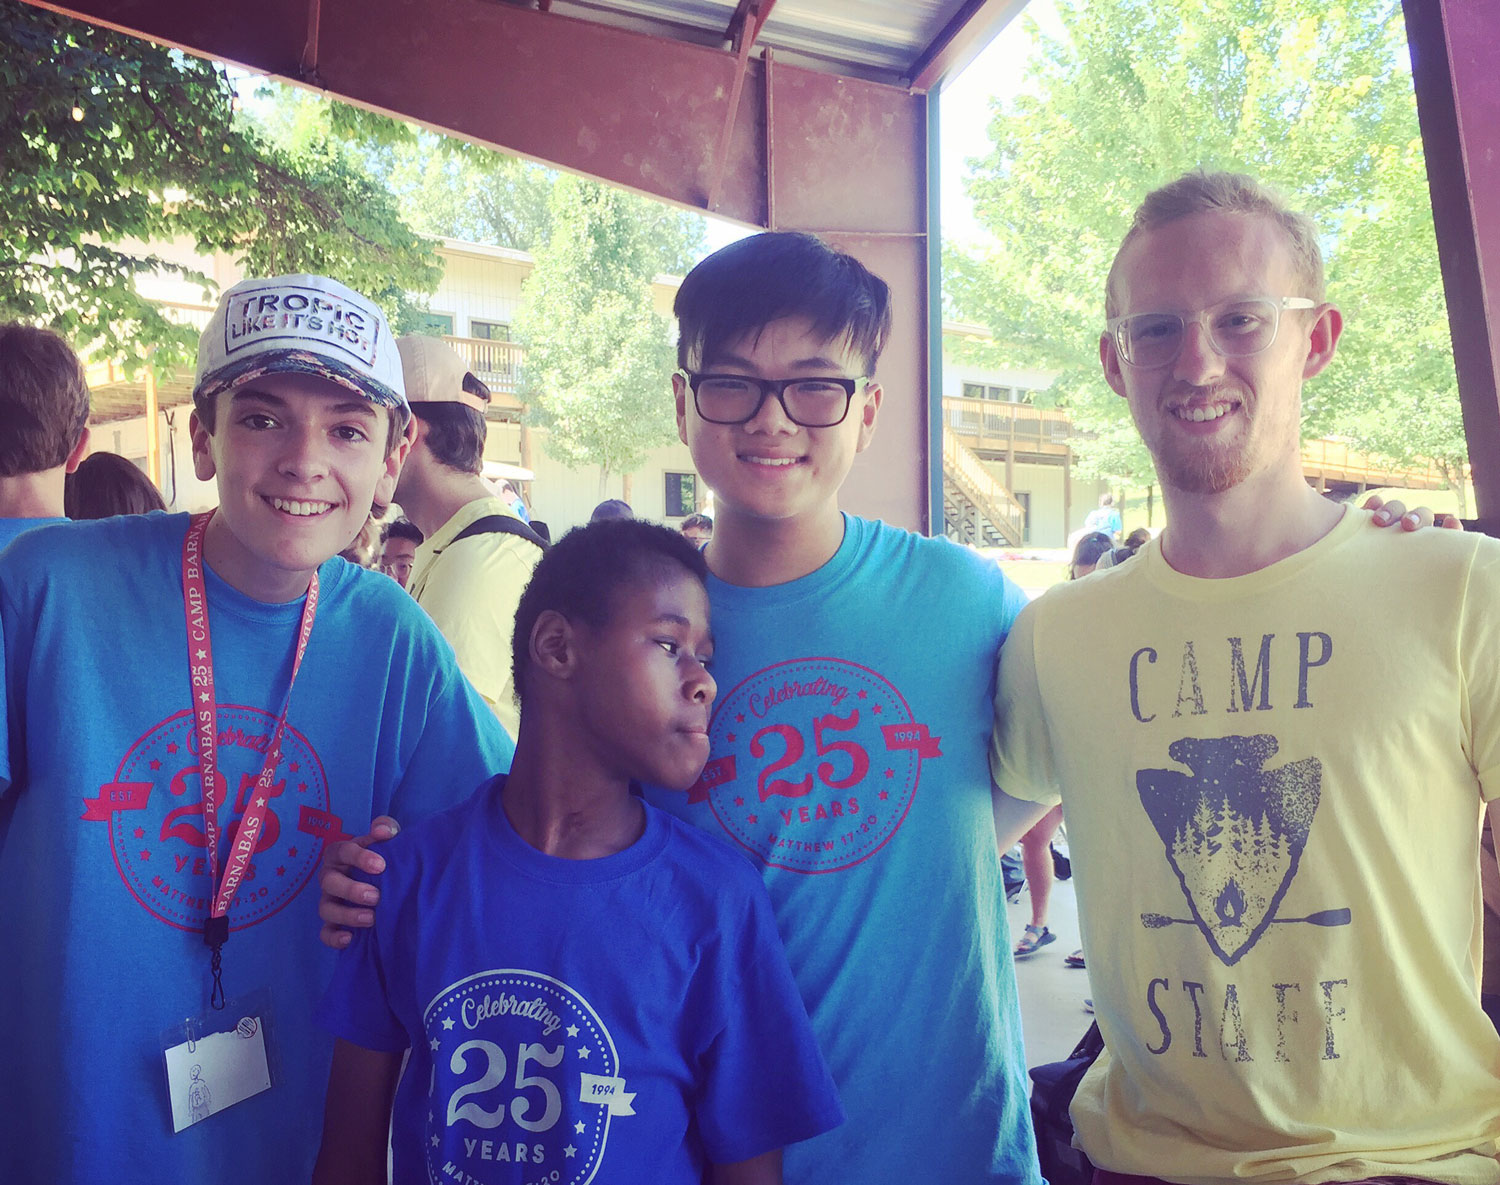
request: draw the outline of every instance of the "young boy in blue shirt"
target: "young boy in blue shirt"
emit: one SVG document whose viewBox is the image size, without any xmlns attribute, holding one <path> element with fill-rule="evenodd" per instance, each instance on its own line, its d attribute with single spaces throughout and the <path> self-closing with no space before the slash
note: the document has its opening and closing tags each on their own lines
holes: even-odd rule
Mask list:
<svg viewBox="0 0 1500 1185">
<path fill-rule="evenodd" d="M 407 829 L 384 846 L 383 904 L 373 929 L 362 932 L 340 961 L 319 1017 L 337 1036 L 317 1183 L 384 1183 L 389 1131 L 397 1181 L 455 1180 L 486 1185 L 547 1181 L 698 1185 L 771 1185 L 780 1181 L 781 1148 L 837 1126 L 843 1115 L 787 966 L 767 896 L 753 867 L 727 845 L 643 803 L 631 789 L 643 780 L 682 789 L 696 781 L 708 752 L 708 723 L 715 690 L 703 559 L 677 532 L 636 520 L 607 520 L 571 532 L 543 557 L 519 604 L 513 640 L 514 677 L 523 708 L 513 768 L 459 807 Z"/>
<path fill-rule="evenodd" d="M 361 295 L 323 276 L 245 280 L 225 293 L 200 342 L 191 427 L 196 474 L 217 484 L 220 506 L 210 515 L 147 515 L 34 528 L 0 555 L 1 694 L 7 725 L 0 738 L 0 941 L 7 963 L 0 981 L 0 1182 L 168 1181 L 244 1185 L 307 1180 L 317 1151 L 318 1109 L 333 1043 L 312 1024 L 313 1005 L 334 961 L 313 938 L 314 878 L 325 842 L 365 831 L 378 812 L 416 818 L 450 805 L 508 762 L 511 743 L 457 669 L 451 649 L 395 582 L 337 559 L 379 500 L 389 499 L 406 446 L 406 409 L 399 361 L 381 311 Z"/>
</svg>

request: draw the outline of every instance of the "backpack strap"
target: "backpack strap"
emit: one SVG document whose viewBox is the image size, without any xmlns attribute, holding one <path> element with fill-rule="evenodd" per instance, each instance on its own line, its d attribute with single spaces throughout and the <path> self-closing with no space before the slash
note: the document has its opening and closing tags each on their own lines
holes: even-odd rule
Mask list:
<svg viewBox="0 0 1500 1185">
<path fill-rule="evenodd" d="M 464 539 L 487 533 L 503 533 L 515 535 L 532 543 L 542 550 L 547 550 L 548 544 L 533 530 L 518 518 L 506 515 L 489 515 L 476 520 L 461 531 L 451 540 L 449 546 Z"/>
</svg>

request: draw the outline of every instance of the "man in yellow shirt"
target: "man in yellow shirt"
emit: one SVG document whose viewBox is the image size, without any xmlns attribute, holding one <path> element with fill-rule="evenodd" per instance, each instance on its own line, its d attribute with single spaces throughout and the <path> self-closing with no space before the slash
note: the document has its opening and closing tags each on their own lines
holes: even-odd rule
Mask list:
<svg viewBox="0 0 1500 1185">
<path fill-rule="evenodd" d="M 426 538 L 418 547 L 407 588 L 456 651 L 459 666 L 512 736 L 518 735 L 519 711 L 513 695 L 510 642 L 516 608 L 544 545 L 501 497 L 496 497 L 481 478 L 488 393 L 451 348 L 435 338 L 412 335 L 397 340 L 413 414 L 414 443 L 402 469 L 395 499 Z"/>
<path fill-rule="evenodd" d="M 1192 173 L 1146 197 L 1109 273 L 1100 354 L 1106 380 L 1128 402 L 1162 484 L 1168 526 L 1129 563 L 1053 590 L 1022 612 L 1003 648 L 991 765 L 998 785 L 997 831 L 1017 834 L 1062 792 L 1094 1002 L 1106 1049 L 1080 1085 L 1071 1110 L 1079 1142 L 1107 1185 L 1141 1179 L 1191 1183 L 1424 1181 L 1484 1185 L 1500 1182 L 1500 1040 L 1479 1006 L 1477 841 L 1482 806 L 1500 793 L 1500 543 L 1451 531 L 1423 531 L 1408 540 L 1369 527 L 1370 514 L 1326 500 L 1307 485 L 1300 466 L 1301 387 L 1333 361 L 1343 317 L 1325 298 L 1316 228 L 1247 176 Z"/>
</svg>

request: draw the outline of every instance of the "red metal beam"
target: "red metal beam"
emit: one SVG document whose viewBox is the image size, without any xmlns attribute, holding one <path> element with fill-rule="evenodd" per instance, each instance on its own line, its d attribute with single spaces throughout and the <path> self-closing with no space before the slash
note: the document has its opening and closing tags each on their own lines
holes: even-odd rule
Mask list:
<svg viewBox="0 0 1500 1185">
<path fill-rule="evenodd" d="M 1500 278 L 1500 79 L 1494 65 L 1500 58 L 1500 29 L 1493 0 L 1403 0 L 1438 245 L 1478 513 L 1489 534 L 1500 534 L 1500 472 Z"/>
<path fill-rule="evenodd" d="M 943 80 L 957 74 L 992 40 L 996 33 L 1018 15 L 1026 5 L 1027 0 L 968 0 L 914 64 L 910 73 L 910 85 L 913 90 L 925 92 Z"/>
<path fill-rule="evenodd" d="M 765 20 L 776 0 L 741 0 L 725 33 L 726 37 L 734 47 L 736 56 L 736 69 L 706 203 L 707 210 L 717 210 L 732 141 L 734 127 L 739 111 L 750 54 Z"/>
</svg>

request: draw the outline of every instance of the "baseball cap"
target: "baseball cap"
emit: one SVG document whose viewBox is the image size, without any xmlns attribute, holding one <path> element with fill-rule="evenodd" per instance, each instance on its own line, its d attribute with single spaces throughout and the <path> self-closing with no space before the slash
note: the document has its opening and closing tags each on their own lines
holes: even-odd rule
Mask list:
<svg viewBox="0 0 1500 1185">
<path fill-rule="evenodd" d="M 413 403 L 457 402 L 469 406 L 483 415 L 488 405 L 488 399 L 477 392 L 488 390 L 468 369 L 465 360 L 447 344 L 433 337 L 421 335 L 406 335 L 397 339 L 396 344 L 400 357 L 409 401 Z"/>
<path fill-rule="evenodd" d="M 321 377 L 359 394 L 377 405 L 399 409 L 403 423 L 409 416 L 400 358 L 386 319 L 375 303 L 333 279 L 312 275 L 291 275 L 240 281 L 224 293 L 200 339 L 193 397 L 195 401 L 204 401 L 269 373 L 301 373 Z"/>
</svg>

